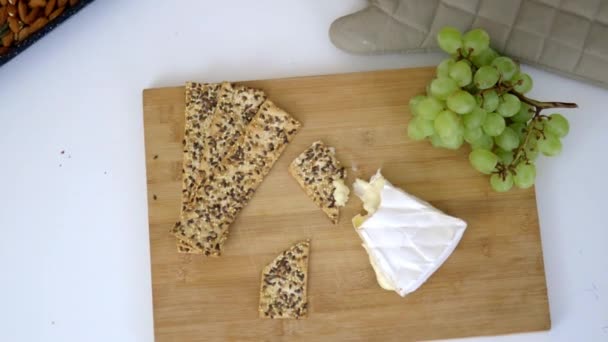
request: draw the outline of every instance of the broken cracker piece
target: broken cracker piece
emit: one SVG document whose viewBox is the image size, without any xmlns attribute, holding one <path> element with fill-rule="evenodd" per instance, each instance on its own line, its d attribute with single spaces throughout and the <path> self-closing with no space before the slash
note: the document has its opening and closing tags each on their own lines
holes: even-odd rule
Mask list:
<svg viewBox="0 0 608 342">
<path fill-rule="evenodd" d="M 264 267 L 261 276 L 259 310 L 259 318 L 282 319 L 298 319 L 306 317 L 308 310 L 307 293 L 308 271 L 308 264 L 310 248 L 310 241 L 306 240 L 297 243 L 281 253 L 269 264 Z"/>
<path fill-rule="evenodd" d="M 322 141 L 316 141 L 307 149 L 298 156 L 289 166 L 289 172 L 306 193 L 321 210 L 327 214 L 333 224 L 337 224 L 339 220 L 339 207 L 345 205 L 348 200 L 349 190 L 344 183 L 346 176 L 346 170 L 336 158 L 334 149 L 325 145 Z"/>
</svg>

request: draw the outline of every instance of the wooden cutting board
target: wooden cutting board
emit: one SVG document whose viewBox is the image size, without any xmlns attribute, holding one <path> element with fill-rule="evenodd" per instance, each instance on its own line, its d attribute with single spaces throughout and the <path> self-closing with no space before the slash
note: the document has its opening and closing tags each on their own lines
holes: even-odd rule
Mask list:
<svg viewBox="0 0 608 342">
<path fill-rule="evenodd" d="M 231 228 L 223 257 L 213 258 L 176 253 L 175 238 L 167 232 L 179 215 L 181 182 L 182 142 L 184 123 L 184 87 L 147 89 L 143 94 L 155 335 L 156 341 L 261 340 L 322 340 L 403 341 L 501 334 L 550 329 L 550 320 L 534 189 L 512 191 L 503 195 L 490 190 L 488 178 L 474 171 L 468 164 L 468 148 L 452 151 L 432 148 L 428 142 L 414 142 L 406 137 L 406 127 L 409 117 L 408 98 L 423 91 L 435 72 L 433 68 L 422 68 L 245 82 L 245 84 L 263 89 L 271 99 L 303 123 L 303 128 L 286 150 Z M 380 288 L 350 219 L 362 210 L 361 202 L 353 196 L 341 214 L 340 225 L 333 226 L 287 173 L 288 163 L 318 138 L 336 148 L 338 157 L 347 168 L 351 182 L 357 177 L 367 179 L 380 167 L 388 180 L 449 214 L 465 219 L 469 225 L 457 249 L 441 268 L 417 291 L 404 298 Z M 309 291 L 309 318 L 302 320 L 259 320 L 257 311 L 260 271 L 282 250 L 304 237 L 312 240 Z"/>
</svg>

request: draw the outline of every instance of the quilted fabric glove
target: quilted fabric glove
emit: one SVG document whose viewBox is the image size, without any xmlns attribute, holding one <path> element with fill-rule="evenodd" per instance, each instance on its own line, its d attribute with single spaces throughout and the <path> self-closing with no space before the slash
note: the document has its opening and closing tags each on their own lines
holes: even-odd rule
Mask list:
<svg viewBox="0 0 608 342">
<path fill-rule="evenodd" d="M 330 38 L 337 47 L 348 52 L 360 54 L 373 54 L 437 50 L 435 34 L 443 26 L 453 26 L 463 31 L 480 26 L 490 34 L 493 48 L 522 62 L 608 88 L 608 0 L 459 0 L 371 0 L 369 6 L 363 10 L 337 19 L 330 27 Z"/>
</svg>

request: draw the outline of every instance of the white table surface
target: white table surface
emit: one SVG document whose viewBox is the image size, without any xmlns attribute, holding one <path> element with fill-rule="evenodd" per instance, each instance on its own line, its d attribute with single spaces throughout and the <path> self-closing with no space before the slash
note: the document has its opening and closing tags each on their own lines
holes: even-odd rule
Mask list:
<svg viewBox="0 0 608 342">
<path fill-rule="evenodd" d="M 141 92 L 144 88 L 180 85 L 187 80 L 213 81 L 258 79 L 433 65 L 442 59 L 438 53 L 365 57 L 348 55 L 335 48 L 328 39 L 328 28 L 333 19 L 365 6 L 365 1 L 261 1 L 137 1 L 99 0 L 0 69 L 0 154 L 2 158 L 0 180 L 0 341 L 153 341 L 153 329 Z M 608 341 L 608 225 L 606 221 L 608 182 L 608 115 L 606 103 L 608 91 L 526 67 L 534 78 L 536 87 L 532 93 L 536 98 L 578 102 L 581 109 L 565 111 L 572 125 L 561 156 L 539 160 L 537 190 L 547 280 L 553 327 L 549 332 L 469 339 L 473 341 Z"/>
</svg>

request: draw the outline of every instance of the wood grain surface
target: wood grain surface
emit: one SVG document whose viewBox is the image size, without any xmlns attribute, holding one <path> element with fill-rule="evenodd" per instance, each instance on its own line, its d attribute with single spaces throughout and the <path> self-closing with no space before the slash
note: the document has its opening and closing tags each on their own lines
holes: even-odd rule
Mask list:
<svg viewBox="0 0 608 342">
<path fill-rule="evenodd" d="M 233 226 L 222 258 L 177 254 L 174 237 L 167 233 L 179 215 L 182 153 L 181 147 L 184 125 L 184 87 L 147 89 L 143 94 L 155 334 L 157 342 L 172 341 L 248 340 L 255 341 L 293 340 L 322 341 L 326 340 L 403 341 L 501 334 L 550 329 L 550 320 L 534 189 L 512 191 L 503 195 L 490 190 L 488 178 L 474 171 L 468 164 L 468 148 L 452 151 L 432 148 L 428 142 L 413 142 L 406 137 L 406 125 L 409 118 L 408 98 L 423 92 L 435 69 L 422 68 L 245 82 L 266 91 L 271 99 L 303 123 L 303 128 L 281 157 Z M 465 219 L 469 225 L 459 246 L 446 262 L 420 289 L 404 298 L 380 288 L 350 219 L 362 210 L 361 202 L 353 196 L 341 213 L 340 223 L 334 227 L 287 173 L 288 164 L 314 141 L 319 139 L 336 148 L 338 157 L 347 168 L 349 184 L 357 177 L 368 179 L 380 167 L 388 180 L 449 214 Z M 260 272 L 280 251 L 305 238 L 311 238 L 309 297 L 309 318 L 301 320 L 259 320 L 257 311 Z"/>
</svg>

